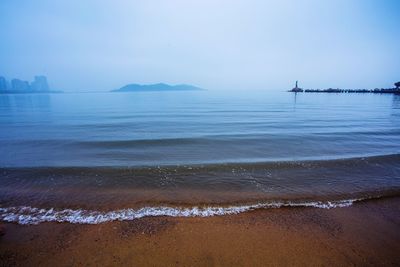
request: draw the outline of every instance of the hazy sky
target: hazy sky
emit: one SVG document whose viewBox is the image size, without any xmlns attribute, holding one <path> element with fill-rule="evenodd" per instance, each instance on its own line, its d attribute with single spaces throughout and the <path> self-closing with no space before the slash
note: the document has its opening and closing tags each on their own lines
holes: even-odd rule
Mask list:
<svg viewBox="0 0 400 267">
<path fill-rule="evenodd" d="M 117 88 L 128 83 L 187 83 L 210 89 L 244 90 L 249 89 L 279 90 L 292 88 L 295 80 L 299 80 L 302 87 L 324 87 L 364 88 L 388 87 L 400 79 L 400 1 L 368 0 L 295 0 L 259 1 L 173 0 L 113 1 L 99 0 L 93 1 L 71 0 L 60 1 L 48 0 L 0 0 L 0 74 L 9 79 L 15 77 L 31 80 L 35 74 L 47 75 L 52 88 L 68 91 L 103 91 Z"/>
</svg>

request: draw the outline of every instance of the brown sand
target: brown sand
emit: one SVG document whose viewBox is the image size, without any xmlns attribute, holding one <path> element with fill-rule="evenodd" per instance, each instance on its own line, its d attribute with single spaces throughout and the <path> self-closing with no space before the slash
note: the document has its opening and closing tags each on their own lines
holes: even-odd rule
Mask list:
<svg viewBox="0 0 400 267">
<path fill-rule="evenodd" d="M 3 223 L 5 234 L 0 237 L 0 266 L 177 266 L 378 266 L 400 266 L 400 198 L 391 198 L 354 204 L 352 207 L 326 210 L 313 208 L 287 208 L 259 210 L 236 215 L 205 218 L 171 218 L 167 217 L 147 218 L 126 222 L 115 222 L 96 225 L 77 225 L 65 223 L 45 223 L 34 226 L 25 226 Z"/>
</svg>

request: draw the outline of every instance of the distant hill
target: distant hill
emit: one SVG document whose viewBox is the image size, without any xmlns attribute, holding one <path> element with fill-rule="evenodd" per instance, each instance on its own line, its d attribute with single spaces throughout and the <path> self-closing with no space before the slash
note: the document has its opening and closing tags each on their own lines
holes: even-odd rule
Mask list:
<svg viewBox="0 0 400 267">
<path fill-rule="evenodd" d="M 170 85 L 163 83 L 159 83 L 155 84 L 150 84 L 146 85 L 136 84 L 129 84 L 115 90 L 110 91 L 113 92 L 127 92 L 146 91 L 192 91 L 205 90 L 203 89 L 195 86 L 183 84 L 175 85 Z"/>
</svg>

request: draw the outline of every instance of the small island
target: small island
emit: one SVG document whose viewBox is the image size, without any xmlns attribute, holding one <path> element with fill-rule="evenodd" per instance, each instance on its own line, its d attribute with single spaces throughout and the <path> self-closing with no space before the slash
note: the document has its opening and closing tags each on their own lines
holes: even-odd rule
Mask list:
<svg viewBox="0 0 400 267">
<path fill-rule="evenodd" d="M 30 82 L 22 80 L 16 78 L 12 79 L 10 84 L 4 77 L 0 76 L 0 94 L 13 94 L 36 93 L 62 93 L 62 91 L 51 90 L 48 84 L 46 76 L 39 75 L 34 77 L 34 81 Z"/>
<path fill-rule="evenodd" d="M 159 83 L 155 84 L 150 84 L 146 85 L 136 84 L 129 84 L 115 90 L 110 91 L 113 92 L 134 92 L 153 91 L 197 91 L 204 90 L 204 89 L 191 85 L 182 84 L 176 85 L 171 85 L 163 83 Z"/>
<path fill-rule="evenodd" d="M 299 93 L 299 92 L 312 93 L 367 93 L 388 94 L 400 94 L 400 82 L 398 82 L 394 83 L 395 88 L 386 88 L 364 89 L 342 89 L 338 88 L 334 89 L 335 88 L 321 89 L 303 89 L 298 87 L 298 81 L 296 81 L 295 87 L 288 91 L 290 92 Z"/>
</svg>

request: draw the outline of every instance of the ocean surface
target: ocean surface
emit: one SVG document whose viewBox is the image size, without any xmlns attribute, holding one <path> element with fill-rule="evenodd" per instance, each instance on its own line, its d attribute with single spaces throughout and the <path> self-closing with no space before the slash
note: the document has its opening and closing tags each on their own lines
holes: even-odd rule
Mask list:
<svg viewBox="0 0 400 267">
<path fill-rule="evenodd" d="M 209 216 L 237 213 L 258 208 L 301 207 L 331 208 L 348 206 L 358 201 L 383 197 L 400 195 L 400 96 L 369 94 L 324 94 L 277 92 L 220 92 L 206 91 L 171 92 L 30 94 L 0 95 L 0 220 L 29 224 L 51 221 L 78 223 L 99 223 L 114 220 L 127 220 L 148 216 Z"/>
</svg>

